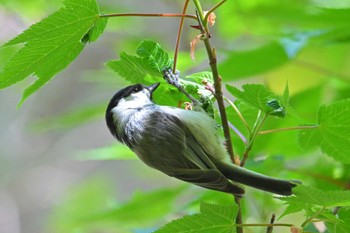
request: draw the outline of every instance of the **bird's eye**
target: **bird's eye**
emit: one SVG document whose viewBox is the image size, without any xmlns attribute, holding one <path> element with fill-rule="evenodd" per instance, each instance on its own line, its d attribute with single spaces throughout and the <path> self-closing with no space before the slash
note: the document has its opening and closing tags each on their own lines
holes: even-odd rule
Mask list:
<svg viewBox="0 0 350 233">
<path fill-rule="evenodd" d="M 141 90 L 140 87 L 135 87 L 132 92 L 132 93 L 136 93 L 140 91 Z"/>
</svg>

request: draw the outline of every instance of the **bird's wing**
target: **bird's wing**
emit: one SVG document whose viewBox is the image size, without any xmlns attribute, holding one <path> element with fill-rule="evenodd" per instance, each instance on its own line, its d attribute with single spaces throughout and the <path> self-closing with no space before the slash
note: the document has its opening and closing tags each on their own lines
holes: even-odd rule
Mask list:
<svg viewBox="0 0 350 233">
<path fill-rule="evenodd" d="M 218 169 L 189 129 L 176 116 L 162 112 L 151 111 L 146 120 L 142 125 L 146 128 L 142 129 L 143 135 L 140 137 L 142 141 L 139 145 L 148 145 L 144 147 L 140 146 L 133 148 L 139 157 L 148 165 L 157 169 L 168 175 L 209 189 L 236 194 L 243 194 L 244 190 L 240 187 L 230 182 Z M 168 141 L 170 137 L 173 141 Z"/>
</svg>

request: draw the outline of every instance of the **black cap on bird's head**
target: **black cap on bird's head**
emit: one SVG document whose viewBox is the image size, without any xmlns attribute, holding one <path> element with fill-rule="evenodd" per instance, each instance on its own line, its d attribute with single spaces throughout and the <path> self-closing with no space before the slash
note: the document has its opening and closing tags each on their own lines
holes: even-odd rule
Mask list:
<svg viewBox="0 0 350 233">
<path fill-rule="evenodd" d="M 133 93 L 136 93 L 142 91 L 146 89 L 149 91 L 150 95 L 150 99 L 152 100 L 152 93 L 159 87 L 160 83 L 156 83 L 148 86 L 146 86 L 142 84 L 137 84 L 131 85 L 122 89 L 115 93 L 115 94 L 111 99 L 109 104 L 107 108 L 107 112 L 109 112 L 113 107 L 117 106 L 120 100 L 129 96 Z"/>
<path fill-rule="evenodd" d="M 115 131 L 114 121 L 113 118 L 112 109 L 117 106 L 122 99 L 125 99 L 132 95 L 143 91 L 152 102 L 152 95 L 155 90 L 159 87 L 160 83 L 156 83 L 148 86 L 141 84 L 137 84 L 131 85 L 122 89 L 115 93 L 116 94 L 112 97 L 106 110 L 106 116 L 105 114 L 107 125 L 113 134 L 116 136 L 114 131 Z"/>
</svg>

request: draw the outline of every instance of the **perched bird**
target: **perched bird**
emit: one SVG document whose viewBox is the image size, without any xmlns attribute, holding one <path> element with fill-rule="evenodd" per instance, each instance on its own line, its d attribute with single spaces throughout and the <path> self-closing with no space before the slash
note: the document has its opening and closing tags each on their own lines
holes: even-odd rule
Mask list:
<svg viewBox="0 0 350 233">
<path fill-rule="evenodd" d="M 160 84 L 158 83 L 148 86 L 138 84 L 132 85 L 118 91 L 110 101 L 106 111 L 106 122 L 110 131 L 115 138 L 126 145 L 146 164 L 170 176 L 205 188 L 242 196 L 244 189 L 238 183 L 246 185 L 269 192 L 282 195 L 291 195 L 295 182 L 273 178 L 242 168 L 231 163 L 222 142 L 217 135 L 214 121 L 203 112 L 193 111 L 167 106 L 161 106 L 154 103 L 151 96 Z"/>
</svg>

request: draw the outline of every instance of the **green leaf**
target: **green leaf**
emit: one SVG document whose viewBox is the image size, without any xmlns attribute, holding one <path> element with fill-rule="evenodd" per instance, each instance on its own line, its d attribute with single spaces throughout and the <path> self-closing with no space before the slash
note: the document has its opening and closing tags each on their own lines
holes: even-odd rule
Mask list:
<svg viewBox="0 0 350 233">
<path fill-rule="evenodd" d="M 237 214 L 238 210 L 237 205 L 225 205 L 227 206 L 209 204 L 205 203 L 201 203 L 200 210 L 201 213 L 184 217 L 180 219 L 172 221 L 160 229 L 154 232 L 157 233 L 175 233 L 173 232 L 182 233 L 200 233 L 204 232 L 209 233 L 215 233 L 219 232 L 226 233 L 232 233 L 236 232 L 235 222 L 235 218 Z"/>
<path fill-rule="evenodd" d="M 298 138 L 300 145 L 304 148 L 312 147 L 316 145 L 320 147 L 322 151 L 336 160 L 345 163 L 350 163 L 350 158 L 349 154 L 350 148 L 350 99 L 346 99 L 332 104 L 328 106 L 323 106 L 319 109 L 318 116 L 318 123 L 319 127 L 315 129 L 305 130 L 301 131 Z"/>
<path fill-rule="evenodd" d="M 280 43 L 276 42 L 272 42 L 258 48 L 250 50 L 244 51 L 230 51 L 230 55 L 227 59 L 220 63 L 218 67 L 221 72 L 223 72 L 223 76 L 222 76 L 224 80 L 232 80 L 244 77 L 253 76 L 251 75 L 259 74 L 272 69 L 286 63 L 289 59 L 284 47 Z"/>
<path fill-rule="evenodd" d="M 124 52 L 120 53 L 120 60 L 109 61 L 106 65 L 128 81 L 135 83 L 152 84 L 156 82 L 164 83 L 158 89 L 154 96 L 155 101 L 157 104 L 161 104 L 177 106 L 181 106 L 184 102 L 189 101 L 185 96 L 172 86 L 165 83 L 162 72 L 163 68 L 172 67 L 173 61 L 161 47 L 159 44 L 153 41 L 142 41 L 138 46 L 136 50 L 137 56 L 128 54 Z M 210 72 L 200 72 L 184 77 L 186 78 L 179 78 L 179 81 L 186 91 L 193 96 L 198 99 L 203 103 L 203 107 L 209 114 L 213 115 L 213 96 L 211 92 L 205 89 L 205 85 L 201 84 L 204 79 L 210 84 L 213 82 L 212 76 Z"/>
<path fill-rule="evenodd" d="M 327 191 L 315 188 L 305 186 L 301 185 L 296 186 L 298 187 L 293 188 L 293 194 L 296 196 L 282 198 L 281 200 L 287 201 L 288 204 L 298 203 L 309 204 L 315 205 L 327 208 L 327 207 L 342 206 L 350 206 L 350 191 Z"/>
<path fill-rule="evenodd" d="M 91 216 L 91 218 L 86 218 L 85 221 L 88 222 L 109 222 L 117 226 L 121 224 L 124 226 L 141 227 L 149 226 L 156 221 L 159 221 L 160 218 L 164 218 L 164 215 L 168 214 L 175 209 L 175 200 L 186 190 L 188 186 L 184 185 L 179 187 L 174 188 L 162 189 L 154 191 L 148 192 L 136 192 L 133 197 L 122 205 L 118 207 L 112 208 L 108 210 L 103 211 Z"/>
<path fill-rule="evenodd" d="M 88 218 L 96 213 L 109 209 L 116 205 L 115 200 L 115 194 L 113 191 L 113 185 L 116 182 L 109 182 L 103 177 L 95 177 L 92 179 L 84 180 L 84 182 L 73 185 L 69 188 L 61 200 L 57 200 L 59 204 L 59 208 L 55 208 L 48 219 L 48 226 L 45 232 L 61 233 L 62 232 L 76 232 L 79 230 L 83 232 L 92 232 L 96 231 L 96 227 L 91 224 L 85 224 L 82 220 Z M 98 229 L 107 229 L 107 226 L 100 226 Z"/>
<path fill-rule="evenodd" d="M 153 41 L 146 40 L 141 42 L 138 46 L 136 50 L 137 55 L 144 59 L 144 60 L 148 66 L 149 67 L 156 73 L 162 73 L 162 70 L 166 67 L 171 67 L 173 62 L 169 57 L 167 53 L 163 50 L 159 44 Z"/>
<path fill-rule="evenodd" d="M 276 95 L 269 90 L 263 85 L 259 84 L 246 84 L 242 86 L 242 91 L 235 87 L 228 85 L 226 85 L 227 90 L 233 95 L 237 98 L 249 104 L 254 107 L 259 109 L 265 113 L 271 115 L 275 115 L 279 117 L 285 117 L 285 106 L 282 105 L 284 101 L 283 98 Z"/>
<path fill-rule="evenodd" d="M 103 32 L 105 30 L 108 20 L 108 18 L 99 18 L 94 25 L 89 31 L 89 32 L 85 34 L 84 39 L 83 37 L 82 42 L 86 43 L 87 42 L 91 42 L 89 43 L 96 41 Z"/>
<path fill-rule="evenodd" d="M 337 215 L 340 221 L 332 222 L 328 222 L 326 223 L 328 230 L 329 228 L 330 233 L 349 233 L 350 231 L 350 210 L 348 209 L 341 209 Z"/>
<path fill-rule="evenodd" d="M 106 65 L 116 72 L 121 76 L 127 80 L 133 83 L 142 83 L 149 84 L 159 80 L 162 76 L 162 69 L 166 67 L 170 67 L 172 64 L 172 59 L 170 59 L 168 55 L 161 47 L 158 43 L 151 41 L 142 41 L 138 46 L 136 52 L 138 56 L 129 55 L 123 51 L 120 55 L 120 60 L 113 60 L 108 62 Z"/>
<path fill-rule="evenodd" d="M 50 117 L 38 120 L 30 126 L 35 131 L 43 133 L 44 132 L 61 130 L 68 129 L 74 127 L 79 126 L 92 120 L 100 118 L 104 115 L 106 107 L 104 103 L 103 105 L 90 106 L 77 109 L 71 112 L 64 113 L 61 115 L 54 117 Z"/>
<path fill-rule="evenodd" d="M 134 160 L 139 158 L 126 146 L 122 144 L 118 144 L 108 147 L 103 147 L 95 149 L 85 150 L 87 151 L 80 151 L 75 157 L 75 159 L 84 161 L 87 160 Z"/>
<path fill-rule="evenodd" d="M 291 200 L 288 200 L 288 205 L 286 209 L 284 211 L 279 218 L 280 219 L 285 216 L 302 211 L 306 209 L 311 208 L 307 204 Z"/>
<path fill-rule="evenodd" d="M 38 78 L 34 83 L 25 90 L 19 105 L 27 98 L 45 84 L 57 73 L 63 69 L 77 57 L 84 47 L 83 38 L 90 30 L 93 35 L 93 39 L 97 39 L 98 35 L 102 32 L 101 22 L 99 22 L 99 11 L 97 3 L 93 0 L 65 0 L 65 6 L 55 13 L 32 26 L 21 34 L 8 42 L 4 46 L 14 45 L 24 43 L 24 45 L 5 65 L 0 74 L 0 88 L 5 88 L 18 82 L 33 74 Z M 93 29 L 96 23 L 99 29 Z"/>
</svg>

